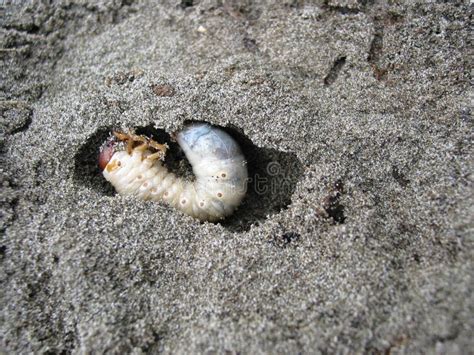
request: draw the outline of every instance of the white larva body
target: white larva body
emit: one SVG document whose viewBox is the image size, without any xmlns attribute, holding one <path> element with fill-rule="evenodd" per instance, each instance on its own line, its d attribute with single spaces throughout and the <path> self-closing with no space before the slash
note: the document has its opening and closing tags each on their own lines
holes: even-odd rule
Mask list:
<svg viewBox="0 0 474 355">
<path fill-rule="evenodd" d="M 187 214 L 204 221 L 216 221 L 232 214 L 241 202 L 246 193 L 248 172 L 245 159 L 238 145 L 232 137 L 219 128 L 203 123 L 193 123 L 177 134 L 176 139 L 183 150 L 192 167 L 196 179 L 192 182 L 179 177 L 167 169 L 159 159 L 151 159 L 152 152 L 147 148 L 138 147 L 132 150 L 131 155 L 126 150 L 115 152 L 103 172 L 104 177 L 113 185 L 119 194 L 135 196 L 143 200 L 163 201 Z"/>
</svg>

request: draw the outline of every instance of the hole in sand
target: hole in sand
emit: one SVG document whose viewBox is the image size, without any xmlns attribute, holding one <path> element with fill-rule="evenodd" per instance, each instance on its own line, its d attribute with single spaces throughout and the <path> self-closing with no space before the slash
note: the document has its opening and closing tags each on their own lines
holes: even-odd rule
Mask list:
<svg viewBox="0 0 474 355">
<path fill-rule="evenodd" d="M 247 161 L 249 178 L 247 194 L 237 211 L 220 223 L 230 230 L 237 232 L 248 230 L 252 224 L 258 224 L 265 220 L 267 216 L 278 213 L 287 208 L 291 201 L 291 197 L 303 172 L 302 164 L 293 153 L 282 152 L 274 149 L 262 148 L 255 145 L 238 127 L 220 127 L 235 139 L 240 146 Z M 110 128 L 102 128 L 89 138 L 85 144 L 81 147 L 75 157 L 75 164 L 74 179 L 79 183 L 107 195 L 111 195 L 115 193 L 113 188 L 103 177 L 98 165 L 98 158 L 99 148 L 108 138 L 114 129 Z M 180 176 L 192 181 L 194 177 L 191 166 L 179 145 L 173 141 L 167 132 L 149 125 L 145 127 L 135 127 L 135 133 L 148 136 L 160 143 L 167 143 L 169 147 L 164 161 L 169 170 Z M 195 122 L 199 121 L 186 121 L 185 124 Z"/>
</svg>

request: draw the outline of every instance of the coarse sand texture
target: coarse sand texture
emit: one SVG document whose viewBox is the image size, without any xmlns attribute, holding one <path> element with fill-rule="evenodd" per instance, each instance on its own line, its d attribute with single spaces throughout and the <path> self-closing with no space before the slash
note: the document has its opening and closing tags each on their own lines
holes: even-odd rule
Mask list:
<svg viewBox="0 0 474 355">
<path fill-rule="evenodd" d="M 0 96 L 0 353 L 13 353 L 322 354 L 418 354 L 469 354 L 474 348 L 473 244 L 474 238 L 472 79 L 472 5 L 467 1 L 259 0 L 69 1 L 20 1 L 0 1 L 1 45 Z M 204 122 L 221 129 L 240 145 L 248 170 L 247 193 L 235 212 L 220 222 L 203 222 L 166 204 L 119 195 L 104 178 L 97 164 L 99 149 L 114 131 L 145 135 L 168 146 L 164 163 L 171 173 L 193 182 L 193 171 L 173 133 Z"/>
</svg>

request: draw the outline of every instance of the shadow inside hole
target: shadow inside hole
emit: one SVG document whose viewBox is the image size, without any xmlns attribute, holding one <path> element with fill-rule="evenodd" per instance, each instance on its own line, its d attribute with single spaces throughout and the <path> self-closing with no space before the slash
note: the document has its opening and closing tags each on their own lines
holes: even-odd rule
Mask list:
<svg viewBox="0 0 474 355">
<path fill-rule="evenodd" d="M 168 146 L 165 157 L 164 163 L 169 170 L 179 176 L 191 181 L 195 179 L 192 169 L 192 167 L 186 158 L 182 149 L 171 137 L 165 130 L 154 128 L 152 124 L 144 127 L 135 127 L 134 131 L 137 134 L 146 136 L 162 144 L 166 143 Z"/>
<path fill-rule="evenodd" d="M 113 187 L 105 180 L 98 165 L 98 160 L 99 150 L 102 145 L 111 135 L 111 129 L 105 127 L 100 129 L 93 134 L 79 150 L 74 157 L 75 164 L 73 177 L 76 182 L 82 185 L 85 185 L 100 193 L 110 196 L 114 195 L 115 191 Z"/>
<path fill-rule="evenodd" d="M 240 146 L 247 161 L 249 179 L 247 193 L 241 205 L 235 212 L 220 223 L 230 230 L 238 232 L 248 230 L 252 224 L 257 224 L 266 219 L 268 215 L 275 214 L 288 207 L 297 183 L 303 173 L 303 166 L 294 153 L 282 152 L 275 149 L 257 147 L 238 127 L 227 126 L 229 127 L 220 127 L 235 139 Z M 113 129 L 109 127 L 103 127 L 91 136 L 75 156 L 75 163 L 74 178 L 78 183 L 89 186 L 99 192 L 111 196 L 115 194 L 114 188 L 104 178 L 98 166 L 98 156 L 100 147 L 110 136 Z M 167 132 L 149 125 L 145 127 L 135 127 L 135 133 L 147 136 L 160 143 L 167 143 L 169 147 L 164 161 L 169 170 L 182 177 L 191 181 L 195 179 L 192 168 L 179 145 L 175 142 Z M 199 121 L 186 121 L 185 124 L 195 122 Z"/>
<path fill-rule="evenodd" d="M 238 129 L 231 127 L 225 127 L 224 130 L 232 136 L 239 144 L 246 158 L 247 162 L 249 180 L 247 190 L 247 194 L 241 205 L 236 212 L 221 224 L 232 230 L 239 231 L 248 230 L 252 224 L 257 224 L 266 219 L 268 215 L 276 214 L 285 209 L 289 206 L 298 181 L 303 173 L 303 165 L 294 153 L 283 152 L 275 149 L 258 147 Z"/>
</svg>

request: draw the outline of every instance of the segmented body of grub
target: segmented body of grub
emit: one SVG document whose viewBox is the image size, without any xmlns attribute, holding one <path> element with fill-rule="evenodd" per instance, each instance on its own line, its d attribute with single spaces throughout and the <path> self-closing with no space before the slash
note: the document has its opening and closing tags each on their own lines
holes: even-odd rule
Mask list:
<svg viewBox="0 0 474 355">
<path fill-rule="evenodd" d="M 220 128 L 204 123 L 192 123 L 176 134 L 176 140 L 183 150 L 185 155 L 192 166 L 195 180 L 191 181 L 184 179 L 169 171 L 162 161 L 168 148 L 166 144 L 160 144 L 144 136 L 114 132 L 116 140 L 103 146 L 99 155 L 99 164 L 103 172 L 104 177 L 113 185 L 119 194 L 134 196 L 145 200 L 162 201 L 202 221 L 217 221 L 231 215 L 239 205 L 246 194 L 248 173 L 245 159 L 236 141 L 228 134 Z M 117 140 L 126 142 L 125 147 L 120 148 Z"/>
</svg>

